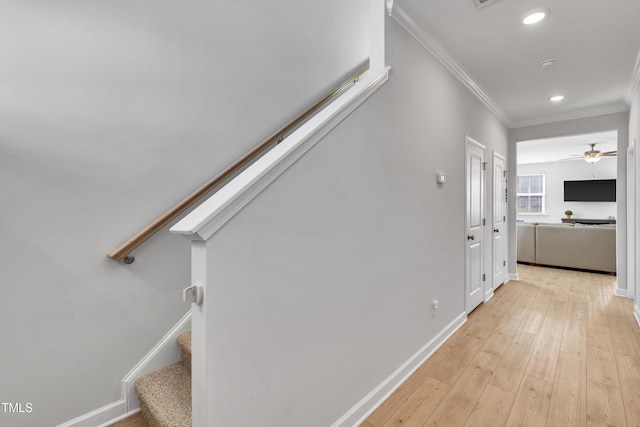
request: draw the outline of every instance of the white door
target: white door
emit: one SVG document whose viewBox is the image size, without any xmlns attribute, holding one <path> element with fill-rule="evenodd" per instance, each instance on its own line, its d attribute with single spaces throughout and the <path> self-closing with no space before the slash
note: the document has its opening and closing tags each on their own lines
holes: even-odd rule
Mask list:
<svg viewBox="0 0 640 427">
<path fill-rule="evenodd" d="M 494 152 L 493 159 L 493 206 L 492 237 L 492 266 L 493 278 L 492 283 L 493 289 L 496 289 L 505 282 L 506 272 L 505 242 L 504 233 L 506 230 L 506 181 L 505 158 Z"/>
<path fill-rule="evenodd" d="M 484 273 L 483 262 L 484 242 L 484 225 L 485 221 L 484 214 L 485 198 L 484 189 L 485 147 L 467 136 L 466 141 L 466 208 L 465 247 L 465 272 L 466 296 L 465 307 L 468 314 L 483 301 L 483 283 L 486 277 Z"/>
</svg>

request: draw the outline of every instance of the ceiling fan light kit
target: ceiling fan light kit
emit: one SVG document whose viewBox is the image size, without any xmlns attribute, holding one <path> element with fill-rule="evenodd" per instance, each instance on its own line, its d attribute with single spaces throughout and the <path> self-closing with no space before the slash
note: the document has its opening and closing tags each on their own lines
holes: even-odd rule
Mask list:
<svg viewBox="0 0 640 427">
<path fill-rule="evenodd" d="M 587 144 L 592 148 L 580 155 L 574 155 L 570 157 L 566 158 L 558 159 L 561 161 L 577 160 L 582 159 L 586 162 L 592 164 L 599 162 L 603 157 L 613 157 L 617 156 L 617 151 L 613 151 L 601 152 L 600 150 L 596 150 L 595 147 L 596 143 Z"/>
<path fill-rule="evenodd" d="M 602 157 L 609 157 L 617 155 L 617 151 L 602 152 L 599 150 L 595 150 L 596 143 L 589 144 L 592 149 L 584 152 L 584 158 L 585 162 L 593 164 L 599 162 Z"/>
<path fill-rule="evenodd" d="M 601 159 L 602 158 L 598 157 L 585 156 L 584 160 L 588 163 L 592 163 L 591 164 L 599 162 Z"/>
</svg>

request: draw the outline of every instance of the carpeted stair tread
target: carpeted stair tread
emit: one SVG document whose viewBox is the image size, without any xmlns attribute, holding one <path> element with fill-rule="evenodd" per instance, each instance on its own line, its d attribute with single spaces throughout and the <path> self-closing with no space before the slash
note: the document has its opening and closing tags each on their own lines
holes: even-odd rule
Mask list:
<svg viewBox="0 0 640 427">
<path fill-rule="evenodd" d="M 140 378 L 135 383 L 135 388 L 139 396 L 141 412 L 151 427 L 191 427 L 191 372 L 181 363 L 175 363 Z"/>
<path fill-rule="evenodd" d="M 177 341 L 180 347 L 181 355 L 181 362 L 186 366 L 189 371 L 191 371 L 191 331 L 187 331 L 182 333 L 177 337 Z"/>
</svg>

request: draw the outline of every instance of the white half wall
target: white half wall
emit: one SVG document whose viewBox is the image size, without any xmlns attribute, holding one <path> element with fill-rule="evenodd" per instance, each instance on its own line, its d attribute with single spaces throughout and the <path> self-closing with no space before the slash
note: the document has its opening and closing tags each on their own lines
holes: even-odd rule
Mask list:
<svg viewBox="0 0 640 427">
<path fill-rule="evenodd" d="M 325 426 L 362 416 L 380 402 L 376 397 L 364 407 L 359 404 L 389 382 L 390 377 L 435 339 L 460 321 L 464 308 L 464 164 L 465 134 L 485 143 L 488 151 L 507 152 L 507 130 L 491 111 L 399 25 L 387 18 L 387 63 L 391 68 L 389 81 L 227 222 L 204 244 L 197 242 L 198 262 L 207 264 L 205 300 L 206 308 L 208 375 L 215 386 L 207 394 L 207 424 L 230 426 Z M 441 301 L 437 316 L 430 315 L 433 298 Z M 447 184 L 437 185 L 436 172 L 447 173 Z"/>
</svg>

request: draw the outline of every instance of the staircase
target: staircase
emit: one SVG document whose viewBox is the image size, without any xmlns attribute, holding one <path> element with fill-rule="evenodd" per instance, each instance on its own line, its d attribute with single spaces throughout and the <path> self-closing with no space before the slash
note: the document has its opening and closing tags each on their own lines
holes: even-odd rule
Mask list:
<svg viewBox="0 0 640 427">
<path fill-rule="evenodd" d="M 191 330 L 178 335 L 177 339 L 181 352 L 181 361 L 151 373 L 136 380 L 135 388 L 139 398 L 141 413 L 150 427 L 191 427 Z"/>
</svg>

